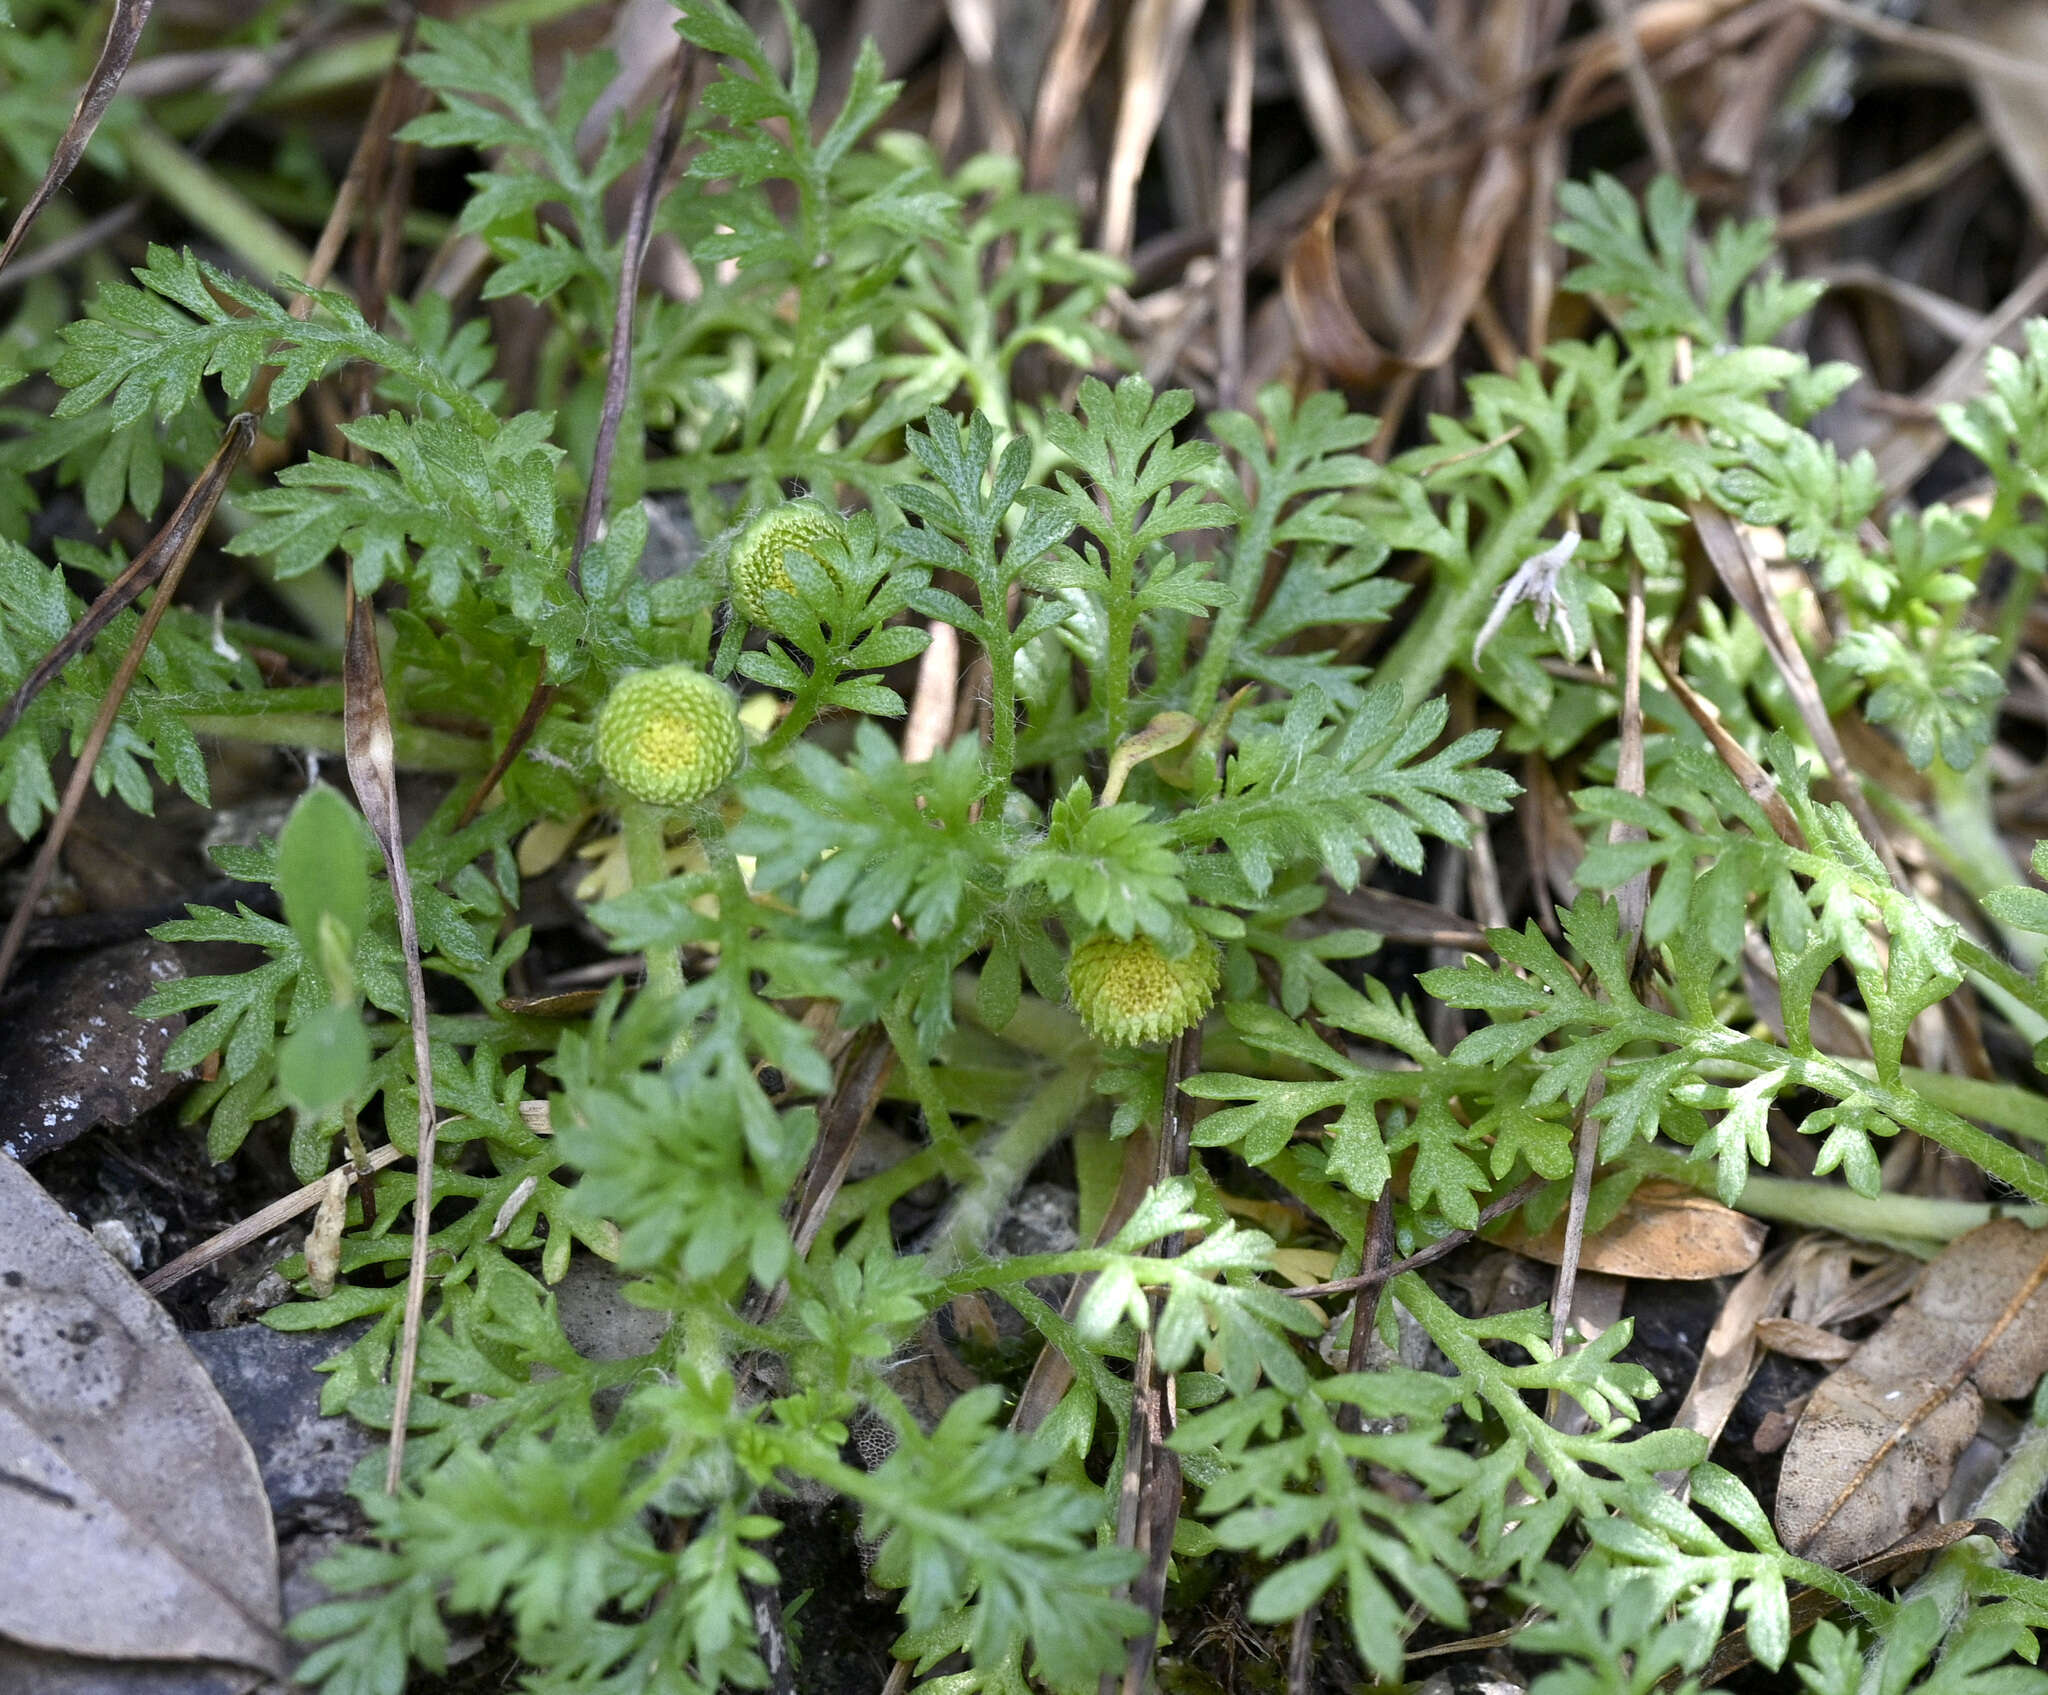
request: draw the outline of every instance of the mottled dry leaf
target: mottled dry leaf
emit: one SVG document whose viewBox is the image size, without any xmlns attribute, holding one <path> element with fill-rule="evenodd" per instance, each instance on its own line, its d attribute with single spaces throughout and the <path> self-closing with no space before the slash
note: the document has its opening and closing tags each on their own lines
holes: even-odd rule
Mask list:
<svg viewBox="0 0 2048 1695">
<path fill-rule="evenodd" d="M 162 1311 L 15 1161 L 0 1158 L 0 1573 L 0 1637 L 50 1652 L 107 1659 L 226 1663 L 280 1673 L 279 1593 L 272 1519 L 256 1463 L 225 1405 Z"/>
<path fill-rule="evenodd" d="M 1767 1226 L 1682 1185 L 1654 1179 L 1640 1185 L 1618 1215 L 1599 1233 L 1586 1237 L 1580 1262 L 1583 1269 L 1619 1277 L 1655 1280 L 1703 1280 L 1746 1271 L 1759 1260 Z M 1537 1237 L 1528 1237 L 1515 1220 L 1492 1238 L 1503 1246 L 1547 1264 L 1557 1264 L 1563 1249 L 1563 1224 Z"/>
<path fill-rule="evenodd" d="M 1815 1391 L 1787 1447 L 1777 1503 L 1777 1528 L 1788 1549 L 1839 1568 L 1894 1544 L 1941 1498 L 1959 1454 L 1977 1431 L 1982 1399 L 2009 1400 L 2029 1393 L 2048 1366 L 2048 1238 L 2005 1218 L 1961 1237 L 1930 1265 L 1915 1295 Z"/>
</svg>

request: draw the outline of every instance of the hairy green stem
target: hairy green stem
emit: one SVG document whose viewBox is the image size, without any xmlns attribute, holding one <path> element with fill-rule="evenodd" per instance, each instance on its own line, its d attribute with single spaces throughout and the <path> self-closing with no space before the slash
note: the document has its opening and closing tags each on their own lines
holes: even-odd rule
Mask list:
<svg viewBox="0 0 2048 1695">
<path fill-rule="evenodd" d="M 2048 1222 L 2048 1207 L 1958 1201 L 1890 1192 L 1867 1198 L 1840 1184 L 1782 1178 L 1752 1172 L 1734 1206 L 1748 1215 L 1778 1223 L 1796 1224 L 1897 1248 L 1927 1259 L 1953 1239 L 2000 1217 L 2017 1217 L 2035 1227 Z M 1715 1168 L 1666 1148 L 1643 1148 L 1627 1156 L 1630 1162 L 1710 1194 L 1715 1190 Z"/>
<path fill-rule="evenodd" d="M 780 721 L 758 750 L 758 756 L 765 761 L 777 757 L 808 728 L 815 718 L 832 673 L 824 663 L 815 663 Z"/>
<path fill-rule="evenodd" d="M 1273 530 L 1278 518 L 1284 484 L 1276 477 L 1267 479 L 1278 488 L 1263 486 L 1236 548 L 1224 587 L 1226 598 L 1212 622 L 1188 695 L 1192 712 L 1206 718 L 1228 674 L 1233 651 L 1249 619 L 1267 563 Z"/>
<path fill-rule="evenodd" d="M 1134 602 L 1135 553 L 1121 545 L 1130 539 L 1120 535 L 1108 546 L 1109 583 L 1106 604 L 1106 658 L 1102 684 L 1106 745 L 1114 746 L 1125 734 L 1131 683 L 1133 638 L 1138 616 Z"/>
<path fill-rule="evenodd" d="M 1946 856 L 1966 890 L 1978 901 L 1995 889 L 2026 885 L 2025 874 L 2009 855 L 1991 807 L 1989 760 L 1981 757 L 1970 771 L 1957 773 L 1938 760 L 1929 773 L 1933 785 L 1935 834 L 1946 845 Z M 2001 924 L 1998 931 L 2009 952 L 2030 973 L 2037 971 L 2048 956 L 2048 937 Z"/>
<path fill-rule="evenodd" d="M 634 889 L 650 888 L 669 880 L 665 825 L 667 814 L 665 809 L 633 801 L 621 810 L 621 824 L 629 871 Z M 679 950 L 669 947 L 651 949 L 646 953 L 647 987 L 662 999 L 674 999 L 682 993 L 683 981 Z"/>
<path fill-rule="evenodd" d="M 998 798 L 1007 791 L 1016 766 L 1015 651 L 1008 640 L 984 648 L 990 668 L 991 735 L 988 794 Z M 1003 621 L 1007 638 L 1008 607 L 1000 603 L 993 608 L 984 608 L 984 616 Z"/>
<path fill-rule="evenodd" d="M 959 1182 L 972 1181 L 978 1169 L 958 1130 L 933 1071 L 925 1059 L 904 1005 L 900 1002 L 883 1013 L 882 1021 L 905 1079 L 925 1119 L 933 1153 L 946 1175 Z"/>
<path fill-rule="evenodd" d="M 314 714 L 285 712 L 256 714 L 192 713 L 183 718 L 188 729 L 197 736 L 271 746 L 300 748 L 339 755 L 345 751 L 342 720 Z M 462 774 L 482 771 L 490 762 L 489 745 L 477 739 L 405 723 L 392 724 L 393 752 L 400 768 Z"/>
<path fill-rule="evenodd" d="M 1607 455 L 1584 455 L 1542 479 L 1515 511 L 1494 529 L 1469 575 L 1459 581 L 1438 570 L 1426 603 L 1374 673 L 1376 683 L 1394 682 L 1401 687 L 1406 708 L 1411 712 L 1434 694 L 1462 651 L 1468 650 L 1502 586 L 1529 554 L 1570 486 Z"/>
<path fill-rule="evenodd" d="M 1005 1125 L 977 1152 L 977 1175 L 962 1191 L 939 1225 L 929 1252 L 928 1268 L 942 1279 L 983 1253 L 1005 1206 L 1038 1161 L 1065 1135 L 1090 1099 L 1096 1063 L 1091 1055 L 1076 1059 L 1052 1075 Z"/>
<path fill-rule="evenodd" d="M 1958 963 L 1996 987 L 2038 1017 L 2048 1018 L 2048 996 L 2040 984 L 1979 944 L 1966 938 L 1958 938 L 1954 950 Z"/>
</svg>

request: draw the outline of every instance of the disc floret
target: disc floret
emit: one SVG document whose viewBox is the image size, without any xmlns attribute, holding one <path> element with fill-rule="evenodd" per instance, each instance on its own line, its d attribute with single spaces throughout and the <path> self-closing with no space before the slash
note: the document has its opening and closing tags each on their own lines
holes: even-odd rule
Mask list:
<svg viewBox="0 0 2048 1695">
<path fill-rule="evenodd" d="M 826 541 L 842 534 L 840 519 L 813 503 L 799 500 L 763 512 L 747 525 L 731 549 L 729 569 L 732 602 L 749 623 L 761 628 L 780 630 L 776 612 L 768 597 L 773 593 L 797 597 L 797 587 L 784 559 L 787 551 L 803 551 L 830 575 L 835 570 L 825 551 Z"/>
<path fill-rule="evenodd" d="M 629 674 L 614 687 L 599 715 L 596 734 L 598 758 L 607 777 L 635 800 L 654 805 L 678 805 L 703 798 L 724 783 L 738 767 L 742 753 L 742 734 L 734 698 L 722 684 L 691 666 L 680 664 Z"/>
<path fill-rule="evenodd" d="M 1078 944 L 1069 960 L 1067 981 L 1074 1008 L 1091 1034 L 1108 1045 L 1124 1047 L 1164 1042 L 1199 1021 L 1211 1005 L 1220 981 L 1220 965 L 1214 945 L 1199 938 L 1191 950 L 1177 957 L 1166 954 L 1155 941 L 1141 934 L 1125 939 L 1100 931 Z"/>
</svg>

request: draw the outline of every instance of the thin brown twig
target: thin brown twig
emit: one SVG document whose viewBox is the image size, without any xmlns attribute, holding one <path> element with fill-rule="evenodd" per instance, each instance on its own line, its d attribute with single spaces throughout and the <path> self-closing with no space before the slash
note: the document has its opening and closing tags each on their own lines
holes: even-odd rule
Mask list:
<svg viewBox="0 0 2048 1695">
<path fill-rule="evenodd" d="M 614 452 L 631 384 L 631 363 L 640 279 L 651 229 L 652 215 L 666 181 L 680 136 L 681 97 L 694 61 L 694 54 L 678 51 L 663 95 L 647 169 L 634 197 L 623 242 L 602 410 L 590 475 L 567 572 L 570 588 L 582 598 L 582 562 L 605 520 Z M 459 824 L 472 822 L 537 730 L 557 692 L 542 671 L 506 743 L 462 808 Z"/>
<path fill-rule="evenodd" d="M 1224 118 L 1216 282 L 1217 396 L 1220 407 L 1236 411 L 1244 405 L 1246 270 L 1246 235 L 1249 205 L 1248 184 L 1253 68 L 1253 0 L 1228 0 L 1228 70 Z"/>
<path fill-rule="evenodd" d="M 0 985 L 5 983 L 18 957 L 36 907 L 81 804 L 98 759 L 157 628 L 172 604 L 177 588 L 226 485 L 228 475 L 255 437 L 256 416 L 242 411 L 230 422 L 222 443 L 206 472 L 195 483 L 159 538 L 169 538 L 159 556 L 163 560 L 155 594 L 108 687 L 0 941 Z"/>
<path fill-rule="evenodd" d="M 1365 1272 L 1321 1284 L 1287 1288 L 1280 1292 L 1292 1298 L 1318 1298 L 1354 1293 L 1374 1281 L 1385 1281 L 1441 1260 L 1478 1235 L 1481 1229 L 1532 1199 L 1546 1185 L 1547 1179 L 1534 1175 L 1481 1210 L 1474 1228 L 1453 1230 L 1427 1246 L 1377 1272 Z"/>
<path fill-rule="evenodd" d="M 255 1242 L 316 1206 L 331 1181 L 333 1173 L 329 1172 L 214 1235 L 141 1279 L 141 1286 L 150 1294 L 159 1294 L 229 1254 Z M 395 1144 L 386 1144 L 369 1152 L 366 1164 L 371 1175 L 403 1159 L 404 1151 Z"/>
<path fill-rule="evenodd" d="M 1990 152 L 1993 143 L 1983 124 L 1969 121 L 1933 148 L 1902 165 L 1842 195 L 1782 213 L 1776 221 L 1775 235 L 1781 244 L 1809 239 L 1933 193 L 1960 172 Z"/>
</svg>

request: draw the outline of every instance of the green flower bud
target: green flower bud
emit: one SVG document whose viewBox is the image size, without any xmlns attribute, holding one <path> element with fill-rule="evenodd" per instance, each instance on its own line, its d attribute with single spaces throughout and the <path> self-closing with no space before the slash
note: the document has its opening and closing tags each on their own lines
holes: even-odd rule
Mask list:
<svg viewBox="0 0 2048 1695">
<path fill-rule="evenodd" d="M 597 756 L 606 775 L 635 800 L 656 805 L 675 805 L 700 799 L 723 784 L 740 765 L 742 735 L 736 704 L 729 690 L 708 675 L 680 664 L 629 674 L 613 688 L 599 715 L 596 731 Z"/>
<path fill-rule="evenodd" d="M 1190 953 L 1171 959 L 1149 938 L 1141 934 L 1127 940 L 1100 931 L 1081 942 L 1072 952 L 1066 976 L 1074 1008 L 1091 1034 L 1109 1045 L 1123 1047 L 1163 1042 L 1198 1022 L 1209 1008 L 1220 982 L 1220 965 L 1214 945 L 1199 938 Z"/>
<path fill-rule="evenodd" d="M 775 613 L 767 598 L 771 591 L 795 597 L 798 590 L 785 562 L 785 553 L 793 549 L 808 554 L 829 575 L 837 575 L 820 546 L 826 539 L 841 534 L 840 519 L 813 504 L 798 501 L 760 513 L 744 530 L 730 552 L 729 570 L 732 601 L 748 622 L 760 628 L 779 629 Z"/>
</svg>

